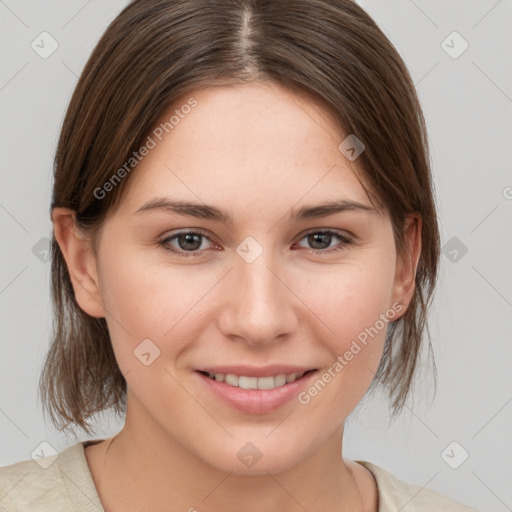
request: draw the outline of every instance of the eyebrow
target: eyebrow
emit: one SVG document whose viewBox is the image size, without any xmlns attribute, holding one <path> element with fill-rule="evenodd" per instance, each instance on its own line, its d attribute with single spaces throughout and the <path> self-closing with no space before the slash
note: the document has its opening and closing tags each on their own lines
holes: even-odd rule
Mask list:
<svg viewBox="0 0 512 512">
<path fill-rule="evenodd" d="M 154 197 L 142 205 L 134 214 L 139 215 L 154 211 L 165 211 L 190 216 L 197 218 L 217 221 L 227 225 L 233 225 L 233 219 L 228 212 L 214 206 L 194 202 L 174 200 L 167 198 Z M 339 199 L 312 206 L 305 206 L 301 207 L 296 210 L 291 210 L 286 216 L 291 221 L 299 221 L 308 220 L 326 217 L 338 213 L 348 211 L 376 212 L 375 208 L 352 200 Z"/>
</svg>

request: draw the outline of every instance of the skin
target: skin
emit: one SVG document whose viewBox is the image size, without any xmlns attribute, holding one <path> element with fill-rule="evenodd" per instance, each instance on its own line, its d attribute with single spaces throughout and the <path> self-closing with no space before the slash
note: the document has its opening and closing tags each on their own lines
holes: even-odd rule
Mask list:
<svg viewBox="0 0 512 512">
<path fill-rule="evenodd" d="M 363 466 L 342 456 L 343 425 L 368 388 L 382 356 L 386 329 L 382 329 L 306 406 L 294 399 L 270 414 L 252 415 L 235 410 L 212 394 L 194 371 L 201 366 L 244 363 L 259 366 L 272 363 L 295 364 L 326 371 L 366 327 L 399 302 L 404 314 L 413 293 L 415 272 L 420 251 L 420 219 L 410 218 L 404 227 L 407 251 L 402 257 L 397 254 L 389 215 L 383 211 L 349 210 L 315 220 L 289 221 L 290 211 L 337 198 L 373 206 L 355 172 L 357 161 L 349 162 L 337 148 L 345 136 L 321 105 L 273 84 L 259 82 L 241 86 L 204 89 L 185 96 L 162 116 L 163 121 L 192 95 L 199 103 L 142 161 L 132 173 L 119 209 L 109 214 L 98 236 L 95 256 L 85 235 L 73 227 L 73 212 L 59 207 L 53 211 L 54 231 L 67 263 L 78 303 L 89 315 L 107 319 L 116 358 L 128 384 L 126 423 L 117 436 L 85 448 L 86 457 L 103 506 L 108 511 L 172 510 L 225 511 L 265 511 L 378 510 L 378 495 L 374 477 Z M 165 211 L 134 213 L 154 196 L 206 203 L 227 210 L 234 220 L 233 226 Z M 207 235 L 196 242 L 196 256 L 180 256 L 165 250 L 159 241 L 185 229 Z M 133 355 L 137 346 L 148 337 L 160 350 L 160 356 L 147 367 Z M 264 249 L 260 257 L 248 264 L 235 250 L 250 235 Z M 236 454 L 248 441 L 257 447 L 263 456 L 252 468 L 244 467 Z M 353 237 L 350 245 L 333 236 L 321 245 L 305 235 L 328 228 Z M 166 244 L 185 254 L 188 247 L 175 238 Z"/>
</svg>

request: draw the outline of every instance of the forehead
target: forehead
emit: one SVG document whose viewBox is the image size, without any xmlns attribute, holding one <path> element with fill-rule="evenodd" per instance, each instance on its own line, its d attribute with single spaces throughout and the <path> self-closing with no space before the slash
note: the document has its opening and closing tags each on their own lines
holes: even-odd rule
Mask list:
<svg viewBox="0 0 512 512">
<path fill-rule="evenodd" d="M 123 208 L 133 212 L 145 201 L 152 197 L 166 195 L 177 198 L 227 205 L 234 208 L 272 208 L 280 204 L 290 207 L 302 200 L 309 203 L 316 199 L 343 198 L 369 204 L 367 194 L 356 174 L 356 164 L 347 160 L 338 147 L 346 136 L 323 106 L 308 97 L 269 83 L 252 83 L 242 85 L 201 89 L 184 95 L 163 113 L 151 135 L 154 146 L 136 167 L 131 177 Z"/>
</svg>

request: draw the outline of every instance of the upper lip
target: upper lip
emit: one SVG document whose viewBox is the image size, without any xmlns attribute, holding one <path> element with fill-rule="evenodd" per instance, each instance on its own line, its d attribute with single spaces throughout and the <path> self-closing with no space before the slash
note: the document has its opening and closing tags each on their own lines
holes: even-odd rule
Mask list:
<svg viewBox="0 0 512 512">
<path fill-rule="evenodd" d="M 240 376 L 257 377 L 267 377 L 282 374 L 294 374 L 292 373 L 302 374 L 310 370 L 316 369 L 314 368 L 302 366 L 274 364 L 262 367 L 258 367 L 247 365 L 226 365 L 212 366 L 200 368 L 196 371 L 211 373 L 212 374 L 232 374 Z"/>
</svg>

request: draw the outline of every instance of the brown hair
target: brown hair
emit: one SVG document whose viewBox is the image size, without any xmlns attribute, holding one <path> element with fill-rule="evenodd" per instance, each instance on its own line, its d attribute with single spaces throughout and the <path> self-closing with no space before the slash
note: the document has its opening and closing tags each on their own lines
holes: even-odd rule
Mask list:
<svg viewBox="0 0 512 512">
<path fill-rule="evenodd" d="M 268 80 L 321 101 L 338 122 L 342 132 L 355 135 L 367 146 L 356 162 L 378 200 L 390 213 L 398 251 L 403 250 L 404 221 L 408 213 L 416 213 L 422 218 L 422 246 L 413 298 L 406 313 L 398 320 L 389 324 L 383 356 L 371 387 L 372 391 L 378 383 L 388 386 L 393 414 L 400 412 L 411 388 L 426 326 L 426 316 L 436 281 L 439 253 L 439 240 L 425 122 L 414 85 L 403 61 L 388 39 L 364 10 L 351 0 L 135 0 L 118 15 L 103 35 L 86 64 L 66 112 L 55 158 L 54 187 L 51 209 L 64 206 L 76 211 L 76 224 L 93 237 L 108 213 L 118 206 L 129 175 L 100 200 L 93 192 L 104 185 L 143 143 L 163 112 L 185 93 L 219 84 L 227 85 L 256 80 Z M 110 407 L 121 414 L 126 408 L 126 382 L 115 359 L 105 319 L 90 317 L 78 306 L 63 255 L 54 236 L 52 240 L 52 291 L 54 314 L 53 339 L 42 370 L 39 387 L 44 406 L 56 426 L 70 430 L 73 424 L 91 433 L 87 418 Z"/>
</svg>

